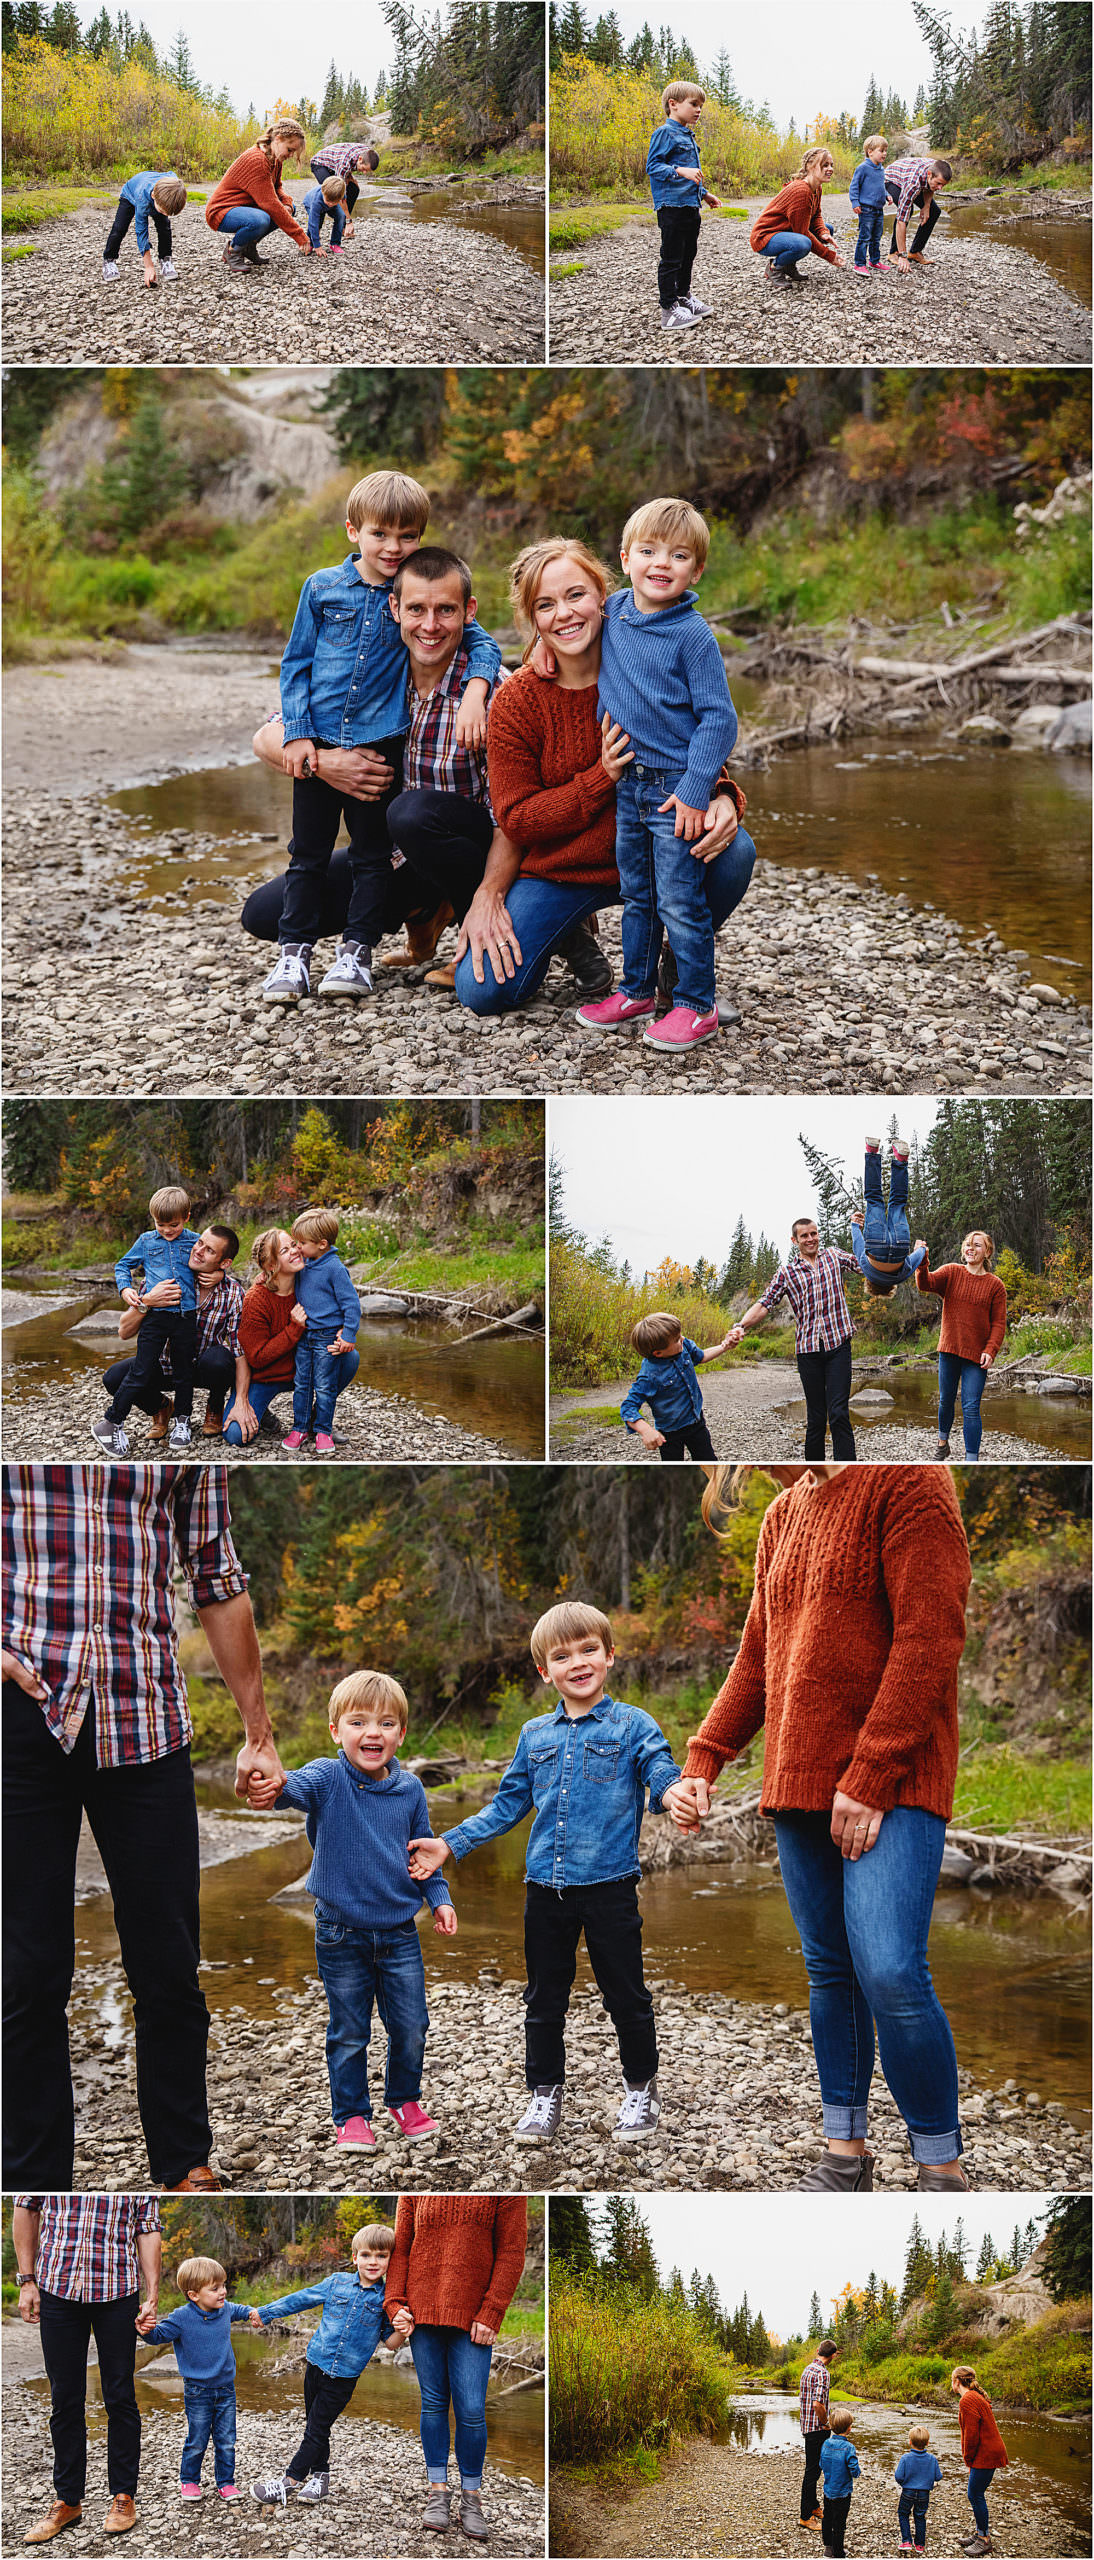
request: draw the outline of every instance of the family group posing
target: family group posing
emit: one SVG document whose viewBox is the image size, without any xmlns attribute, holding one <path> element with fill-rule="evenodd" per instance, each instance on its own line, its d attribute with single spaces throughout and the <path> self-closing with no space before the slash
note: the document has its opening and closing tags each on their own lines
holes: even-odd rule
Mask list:
<svg viewBox="0 0 1094 2560">
<path fill-rule="evenodd" d="M 960 1263 L 946 1263 L 932 1273 L 924 1239 L 912 1243 L 907 1215 L 908 1149 L 899 1137 L 892 1141 L 888 1201 L 885 1196 L 880 1138 L 866 1137 L 863 1211 L 851 1213 L 853 1251 L 821 1244 L 817 1221 L 804 1217 L 791 1223 L 792 1257 L 779 1267 L 760 1296 L 715 1345 L 704 1348 L 684 1335 L 680 1321 L 669 1309 L 646 1313 L 633 1328 L 631 1339 L 643 1362 L 620 1407 L 624 1425 L 665 1461 L 716 1459 L 695 1369 L 724 1355 L 786 1298 L 794 1317 L 797 1367 L 806 1402 L 805 1458 L 823 1460 L 829 1431 L 835 1460 L 855 1461 L 857 1452 L 849 1411 L 854 1328 L 843 1287 L 843 1269 L 857 1267 L 871 1296 L 886 1296 L 911 1276 L 920 1292 L 941 1298 L 937 1461 L 950 1457 L 950 1437 L 959 1398 L 965 1460 L 977 1462 L 982 1438 L 980 1406 L 987 1376 L 1006 1337 L 1006 1287 L 993 1271 L 994 1239 L 986 1230 L 971 1230 L 962 1242 Z"/>
<path fill-rule="evenodd" d="M 823 2550 L 842 2560 L 855 2479 L 862 2473 L 853 2445 L 854 2409 L 830 2407 L 830 2368 L 840 2352 L 835 2340 L 822 2339 L 799 2379 L 799 2418 L 805 2454 L 800 2510 L 801 2526 L 821 2534 Z M 968 2470 L 967 2495 L 973 2511 L 974 2531 L 961 2548 L 974 2556 L 992 2552 L 986 2494 L 998 2470 L 1009 2461 L 990 2402 L 971 2366 L 954 2367 L 950 2387 L 958 2399 L 962 2459 Z M 901 2553 L 925 2552 L 930 2497 L 944 2476 L 940 2462 L 930 2449 L 930 2430 L 917 2423 L 908 2431 L 908 2450 L 899 2457 L 894 2475 L 898 2490 L 897 2525 Z M 823 2508 L 817 2504 L 818 2487 L 823 2479 Z"/>
<path fill-rule="evenodd" d="M 304 198 L 305 227 L 298 222 L 294 203 L 281 182 L 284 165 L 306 151 L 306 129 L 294 118 L 282 118 L 272 123 L 229 167 L 206 198 L 204 213 L 208 227 L 224 237 L 223 263 L 228 273 L 259 277 L 268 263 L 259 256 L 258 245 L 276 226 L 303 255 L 327 255 L 324 224 L 331 223 L 330 254 L 342 257 L 345 239 L 353 235 L 352 213 L 359 194 L 358 170 L 376 170 L 378 153 L 361 145 L 321 147 L 309 164 L 315 182 Z M 174 255 L 171 222 L 185 210 L 188 190 L 174 171 L 144 170 L 125 180 L 103 253 L 103 281 L 118 282 L 120 252 L 131 224 L 134 228 L 146 288 L 181 281 Z M 155 231 L 157 256 L 151 246 L 150 224 Z"/>
<path fill-rule="evenodd" d="M 523 2197 L 403 2197 L 394 2224 L 368 2223 L 349 2242 L 350 2266 L 256 2308 L 231 2301 L 225 2267 L 210 2255 L 190 2255 L 176 2269 L 181 2308 L 159 2317 L 162 2241 L 158 2201 L 151 2195 L 93 2195 L 26 2192 L 14 2197 L 12 2233 L 22 2318 L 38 2323 L 50 2391 L 54 2499 L 45 2516 L 24 2534 L 25 2543 L 42 2544 L 82 2521 L 87 2459 L 86 2400 L 88 2350 L 93 2337 L 107 2424 L 106 2458 L 110 2501 L 102 2530 L 116 2536 L 135 2526 L 142 2426 L 134 2386 L 137 2342 L 173 2349 L 183 2385 L 185 2434 L 180 2457 L 179 2495 L 187 2504 L 201 2500 L 203 2461 L 212 2442 L 214 2489 L 225 2503 L 236 2499 L 237 2416 L 232 2324 L 259 2332 L 299 2311 L 321 2311 L 305 2355 L 303 2435 L 283 2471 L 252 2479 L 250 2493 L 263 2507 L 321 2503 L 331 2494 L 331 2430 L 353 2398 L 357 2383 L 382 2343 L 410 2344 L 421 2401 L 420 2434 L 428 2484 L 422 2526 L 443 2534 L 452 2519 L 449 2471 L 453 2431 L 459 2479 L 458 2522 L 469 2539 L 489 2539 L 481 2487 L 487 2447 L 486 2396 L 494 2345 L 525 2265 L 527 2212 Z"/>
</svg>

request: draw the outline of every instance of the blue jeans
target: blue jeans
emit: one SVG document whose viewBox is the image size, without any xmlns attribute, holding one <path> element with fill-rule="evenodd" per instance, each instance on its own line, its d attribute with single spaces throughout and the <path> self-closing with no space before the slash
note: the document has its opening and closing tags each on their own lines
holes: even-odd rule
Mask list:
<svg viewBox="0 0 1094 2560">
<path fill-rule="evenodd" d="M 260 1419 L 277 1396 L 288 1391 L 289 1381 L 266 1382 L 252 1379 L 248 1391 L 248 1399 L 256 1415 Z M 225 1408 L 224 1439 L 234 1446 L 242 1446 L 242 1435 L 239 1422 L 229 1419 L 235 1400 L 234 1389 Z"/>
<path fill-rule="evenodd" d="M 676 810 L 660 813 L 660 806 L 685 778 L 679 769 L 656 769 L 636 762 L 620 775 L 616 789 L 616 859 L 622 895 L 623 993 L 632 1000 L 654 994 L 663 937 L 666 933 L 678 966 L 675 1002 L 700 1014 L 710 1014 L 715 1003 L 714 936 L 709 904 L 704 893 L 701 869 L 685 839 L 674 834 Z"/>
<path fill-rule="evenodd" d="M 995 2469 L 973 2467 L 969 2471 L 967 2493 L 978 2532 L 985 2537 L 989 2535 L 990 2525 L 986 2494 L 995 2476 Z"/>
<path fill-rule="evenodd" d="M 234 235 L 235 246 L 242 248 L 254 245 L 273 228 L 272 217 L 253 205 L 226 209 L 218 228 L 222 233 Z"/>
<path fill-rule="evenodd" d="M 866 1150 L 864 1162 L 864 1192 L 865 1202 L 863 1238 L 866 1251 L 881 1260 L 902 1261 L 911 1248 L 911 1233 L 906 1211 L 909 1183 L 907 1161 L 895 1156 L 891 1158 L 888 1213 L 885 1206 L 880 1150 Z"/>
<path fill-rule="evenodd" d="M 311 1427 L 313 1404 L 315 1431 L 331 1433 L 337 1399 L 356 1375 L 360 1363 L 356 1348 L 332 1356 L 322 1338 L 313 1335 L 308 1329 L 296 1349 L 293 1394 L 293 1429 L 306 1431 Z"/>
<path fill-rule="evenodd" d="M 321 244 L 325 222 L 329 217 L 331 225 L 331 247 L 337 248 L 341 247 L 346 220 L 346 211 L 344 205 L 340 203 L 329 209 L 329 216 L 325 214 L 320 216 L 319 227 L 319 240 Z"/>
<path fill-rule="evenodd" d="M 505 1014 L 519 1009 L 544 983 L 553 953 L 572 928 L 596 911 L 618 903 L 619 891 L 602 885 L 575 886 L 525 873 L 510 885 L 505 901 L 523 957 L 512 978 L 496 983 L 489 961 L 484 961 L 484 983 L 477 982 L 469 953 L 456 966 L 456 993 L 462 1006 L 480 1015 Z M 729 843 L 709 864 L 694 863 L 708 904 L 713 930 L 717 932 L 746 894 L 756 859 L 755 844 L 742 826 Z"/>
<path fill-rule="evenodd" d="M 951 2030 L 932 1985 L 927 1962 L 927 1940 L 945 1840 L 945 1821 L 919 1808 L 897 1807 L 885 1814 L 875 1846 L 855 1862 L 845 1860 L 829 1834 L 829 1813 L 779 1812 L 774 1819 L 783 1885 L 802 1947 L 810 1985 L 810 2025 L 821 2089 L 825 2135 L 844 2141 L 865 2136 L 874 2059 L 874 2024 L 884 2078 L 908 2127 L 914 2160 L 925 2163 L 949 2162 L 959 2154 L 957 2065 Z"/>
<path fill-rule="evenodd" d="M 760 254 L 773 260 L 776 272 L 782 273 L 796 269 L 802 259 L 812 254 L 813 244 L 809 236 L 787 231 L 776 232 L 765 245 Z"/>
<path fill-rule="evenodd" d="M 382 1930 L 355 1928 L 319 1902 L 315 1906 L 316 1959 L 329 2007 L 326 2053 L 334 2123 L 339 2126 L 356 2114 L 371 2119 L 367 2061 L 374 2002 L 388 2037 L 384 2100 L 389 2109 L 419 2097 L 428 2019 L 423 1960 L 415 1922 L 411 1919 Z"/>
<path fill-rule="evenodd" d="M 184 2406 L 187 2422 L 187 2432 L 180 2463 L 180 2481 L 199 2483 L 203 2459 L 211 2437 L 214 2449 L 214 2475 L 216 2488 L 235 2482 L 236 2398 L 234 2379 L 218 2384 L 195 2381 L 184 2381 Z"/>
<path fill-rule="evenodd" d="M 877 267 L 881 262 L 881 249 L 885 204 L 874 207 L 860 204 L 858 218 L 858 231 L 854 263 L 861 267 L 869 263 Z"/>
<path fill-rule="evenodd" d="M 455 2425 L 455 2449 L 461 2480 L 468 2487 L 480 2485 L 487 2447 L 485 2403 L 493 2349 L 474 2343 L 467 2331 L 452 2326 L 418 2325 L 411 2336 L 411 2349 L 421 2397 L 420 2435 L 430 2481 L 446 2480 L 450 2446 L 449 2408 L 451 2403 Z"/>
<path fill-rule="evenodd" d="M 957 1396 L 960 1389 L 963 1434 L 966 1458 L 972 1463 L 978 1459 L 982 1435 L 980 1408 L 987 1373 L 978 1362 L 963 1360 L 957 1354 L 938 1352 L 939 1387 L 938 1427 L 940 1440 L 947 1441 L 954 1418 Z"/>
<path fill-rule="evenodd" d="M 912 2541 L 918 2550 L 925 2550 L 929 2492 L 914 2492 L 902 2490 L 898 2506 L 898 2521 L 902 2545 Z"/>
</svg>

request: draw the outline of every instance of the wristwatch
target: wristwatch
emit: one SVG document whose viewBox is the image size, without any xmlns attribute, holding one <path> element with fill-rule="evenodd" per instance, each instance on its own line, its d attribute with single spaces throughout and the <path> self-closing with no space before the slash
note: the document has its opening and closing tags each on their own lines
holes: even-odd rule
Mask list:
<svg viewBox="0 0 1094 2560">
<path fill-rule="evenodd" d="M 18 2284 L 20 2289 L 28 2284 L 37 2284 L 37 2278 L 36 2273 L 33 2269 L 28 2271 L 18 2271 Z"/>
</svg>

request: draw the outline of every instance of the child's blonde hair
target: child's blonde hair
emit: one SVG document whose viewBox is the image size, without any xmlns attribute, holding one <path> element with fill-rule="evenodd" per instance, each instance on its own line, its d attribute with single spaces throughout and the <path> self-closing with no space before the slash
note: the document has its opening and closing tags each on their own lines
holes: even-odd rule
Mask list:
<svg viewBox="0 0 1094 2560">
<path fill-rule="evenodd" d="M 337 1212 L 328 1207 L 314 1207 L 301 1212 L 294 1221 L 290 1232 L 295 1240 L 313 1243 L 320 1242 L 333 1245 L 339 1232 L 339 1220 Z"/>
<path fill-rule="evenodd" d="M 662 92 L 662 107 L 666 115 L 671 105 L 678 103 L 698 102 L 702 106 L 706 100 L 706 92 L 701 86 L 688 80 L 678 79 L 669 83 Z"/>
<path fill-rule="evenodd" d="M 293 138 L 295 147 L 291 156 L 298 157 L 306 146 L 306 134 L 304 126 L 295 118 L 283 117 L 270 124 L 261 135 L 257 137 L 255 146 L 261 150 L 268 161 L 273 162 L 272 145 L 275 139 Z"/>
<path fill-rule="evenodd" d="M 393 470 L 377 470 L 360 479 L 352 488 L 346 503 L 346 522 L 358 532 L 365 523 L 398 530 L 423 531 L 430 512 L 429 496 L 423 486 L 410 476 Z"/>
<path fill-rule="evenodd" d="M 186 186 L 177 178 L 171 177 L 158 180 L 152 191 L 152 202 L 167 217 L 177 216 L 185 208 L 187 201 Z"/>
<path fill-rule="evenodd" d="M 190 1195 L 182 1186 L 168 1185 L 159 1189 L 151 1195 L 148 1205 L 153 1220 L 168 1220 L 181 1216 L 185 1218 L 191 1208 Z"/>
<path fill-rule="evenodd" d="M 705 519 L 689 502 L 676 498 L 663 498 L 648 501 L 634 511 L 625 523 L 620 545 L 621 553 L 626 555 L 636 541 L 663 539 L 667 541 L 686 542 L 698 570 L 705 566 L 710 546 L 710 531 Z"/>
<path fill-rule="evenodd" d="M 992 1265 L 995 1250 L 994 1237 L 989 1231 L 982 1229 L 971 1230 L 962 1238 L 961 1253 L 974 1235 L 979 1235 L 986 1245 L 985 1261 L 989 1270 Z"/>
<path fill-rule="evenodd" d="M 341 176 L 333 175 L 322 181 L 321 192 L 325 203 L 332 206 L 343 200 L 346 193 L 345 181 Z"/>
<path fill-rule="evenodd" d="M 887 138 L 883 133 L 874 133 L 865 137 L 862 146 L 864 152 L 880 146 L 885 146 Z"/>
<path fill-rule="evenodd" d="M 544 570 L 554 561 L 570 558 L 587 574 L 603 602 L 614 587 L 613 575 L 604 562 L 579 538 L 552 536 L 523 548 L 511 565 L 509 591 L 516 621 L 521 628 L 533 635 L 524 653 L 525 662 L 535 645 L 534 608 Z"/>
<path fill-rule="evenodd" d="M 406 1731 L 409 1712 L 407 1697 L 400 1684 L 389 1675 L 365 1668 L 344 1678 L 334 1689 L 329 1700 L 328 1719 L 332 1730 L 348 1712 L 361 1708 L 393 1711 L 399 1716 L 402 1732 Z"/>
<path fill-rule="evenodd" d="M 195 2256 L 181 2261 L 176 2271 L 176 2283 L 181 2294 L 188 2295 L 199 2290 L 206 2285 L 227 2281 L 226 2270 L 220 2262 L 206 2256 Z"/>
<path fill-rule="evenodd" d="M 539 1617 L 531 1632 L 530 1649 L 538 1670 L 545 1671 L 550 1653 L 559 1647 L 588 1636 L 599 1636 L 608 1652 L 614 1651 L 611 1624 L 605 1614 L 591 1604 L 571 1601 L 557 1604 Z"/>
<path fill-rule="evenodd" d="M 930 2440 L 928 2429 L 920 2424 L 916 2424 L 910 2429 L 908 2438 L 909 2446 L 917 2450 L 925 2449 L 928 2445 Z"/>
<path fill-rule="evenodd" d="M 644 1356 L 666 1349 L 672 1341 L 682 1336 L 682 1322 L 669 1311 L 653 1311 L 642 1317 L 633 1327 L 630 1338 L 632 1346 Z"/>
<path fill-rule="evenodd" d="M 828 2422 L 830 2431 L 837 2435 L 843 2435 L 849 2432 L 853 2423 L 854 2411 L 847 2406 L 830 2411 Z"/>
<path fill-rule="evenodd" d="M 395 2232 L 392 2226 L 380 2223 L 373 2223 L 363 2227 L 354 2234 L 350 2246 L 350 2254 L 355 2257 L 363 2250 L 392 2255 L 395 2245 Z"/>
</svg>

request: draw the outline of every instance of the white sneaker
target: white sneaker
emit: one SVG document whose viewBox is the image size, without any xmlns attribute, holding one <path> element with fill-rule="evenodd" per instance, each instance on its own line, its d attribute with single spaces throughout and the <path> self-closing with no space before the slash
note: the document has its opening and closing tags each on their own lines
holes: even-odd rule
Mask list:
<svg viewBox="0 0 1094 2560">
<path fill-rule="evenodd" d="M 179 280 L 177 268 L 173 260 L 168 258 L 161 261 L 159 271 L 161 281 L 175 281 Z"/>
<path fill-rule="evenodd" d="M 125 1458 L 130 1455 L 130 1441 L 123 1427 L 112 1423 L 108 1415 L 103 1415 L 91 1425 L 93 1435 L 102 1447 L 117 1457 Z"/>
<path fill-rule="evenodd" d="M 335 961 L 328 970 L 319 987 L 320 996 L 351 998 L 364 997 L 373 994 L 373 982 L 370 965 L 372 955 L 369 946 L 348 943 L 340 944 Z"/>
<path fill-rule="evenodd" d="M 680 297 L 681 306 L 700 317 L 713 315 L 713 308 L 690 293 Z"/>
<path fill-rule="evenodd" d="M 678 301 L 669 311 L 661 310 L 661 324 L 663 329 L 667 331 L 690 329 L 698 324 L 699 313 L 690 309 L 685 303 Z"/>
<path fill-rule="evenodd" d="M 287 2506 L 289 2488 L 297 2486 L 294 2479 L 291 2483 L 287 2475 L 270 2475 L 251 2482 L 250 2494 L 259 2504 Z"/>
<path fill-rule="evenodd" d="M 298 2492 L 298 2503 L 310 2504 L 324 2501 L 329 2495 L 330 2478 L 329 2470 L 323 2470 L 308 2475 Z"/>
<path fill-rule="evenodd" d="M 116 281 L 119 277 L 119 266 L 117 262 L 104 259 L 102 273 L 104 281 Z"/>
<path fill-rule="evenodd" d="M 532 2093 L 529 2106 L 514 2132 L 514 2139 L 525 2142 L 552 2141 L 557 2134 L 561 2118 L 563 2098 L 563 2084 L 538 2086 Z"/>
<path fill-rule="evenodd" d="M 189 1447 L 192 1443 L 192 1428 L 190 1420 L 181 1416 L 172 1423 L 169 1434 L 169 1445 L 172 1449 Z"/>
<path fill-rule="evenodd" d="M 613 2139 L 622 2142 L 636 2142 L 649 2137 L 655 2129 L 660 2113 L 660 2103 L 657 2093 L 657 2081 L 654 2077 L 646 2084 L 626 2084 L 626 2090 L 613 2130 Z"/>
<path fill-rule="evenodd" d="M 309 946 L 286 946 L 281 947 L 277 963 L 263 984 L 262 997 L 267 1001 L 289 1004 L 311 994 L 310 964 L 312 951 Z"/>
</svg>

